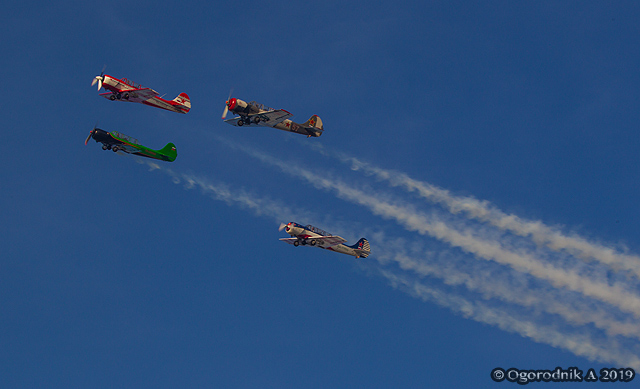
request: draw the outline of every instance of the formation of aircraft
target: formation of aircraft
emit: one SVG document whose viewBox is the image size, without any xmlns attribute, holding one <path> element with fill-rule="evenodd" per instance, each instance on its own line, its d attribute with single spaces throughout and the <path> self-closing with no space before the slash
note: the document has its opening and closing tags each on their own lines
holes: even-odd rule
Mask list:
<svg viewBox="0 0 640 389">
<path fill-rule="evenodd" d="M 126 78 L 120 79 L 104 74 L 104 69 L 100 75 L 94 78 L 91 85 L 98 84 L 98 92 L 103 86 L 108 92 L 99 95 L 113 101 L 123 101 L 140 103 L 151 106 L 175 112 L 185 114 L 191 109 L 191 103 L 189 97 L 186 93 L 182 93 L 171 101 L 158 97 L 159 93 L 150 88 L 144 87 Z"/>
<path fill-rule="evenodd" d="M 172 143 L 168 143 L 165 147 L 159 150 L 154 150 L 141 145 L 137 140 L 133 138 L 115 131 L 108 132 L 94 127 L 85 141 L 85 146 L 92 137 L 98 143 L 103 143 L 102 150 L 122 151 L 128 153 L 164 161 L 173 162 L 177 156 L 176 146 Z"/>
<path fill-rule="evenodd" d="M 300 245 L 307 245 L 354 256 L 357 258 L 365 258 L 370 255 L 370 246 L 367 239 L 362 238 L 353 245 L 349 246 L 345 245 L 346 239 L 339 236 L 329 234 L 329 233 L 311 225 L 304 226 L 294 222 L 290 222 L 287 224 L 281 224 L 279 230 L 284 230 L 292 237 L 288 238 L 281 238 L 280 240 L 298 247 Z"/>
<path fill-rule="evenodd" d="M 248 102 L 232 97 L 230 93 L 221 118 L 227 123 L 236 126 L 265 126 L 313 137 L 320 137 L 323 132 L 322 120 L 315 114 L 309 120 L 301 124 L 288 120 L 294 115 L 283 109 L 272 109 L 254 101 Z M 158 92 L 135 83 L 126 78 L 120 79 L 104 74 L 104 67 L 101 74 L 93 79 L 91 86 L 98 84 L 98 91 L 104 87 L 108 92 L 99 94 L 109 100 L 135 102 L 179 113 L 186 114 L 192 108 L 188 94 L 184 93 L 170 101 L 158 96 Z M 279 231 L 285 230 L 291 237 L 279 239 L 294 246 L 307 245 L 362 258 L 367 258 L 371 254 L 369 242 L 364 238 L 349 246 L 344 238 L 329 233 L 311 225 L 304 226 L 294 222 L 280 225 Z M 107 132 L 94 126 L 85 141 L 85 146 L 91 138 L 102 145 L 103 150 L 122 151 L 127 153 L 164 161 L 173 162 L 177 156 L 176 146 L 171 142 L 159 150 L 154 150 L 141 145 L 136 139 L 115 131 Z M 236 116 L 230 119 L 225 119 L 229 111 Z"/>
<path fill-rule="evenodd" d="M 274 109 L 263 105 L 254 101 L 248 103 L 239 99 L 229 97 L 225 103 L 225 107 L 221 118 L 227 123 L 236 126 L 245 126 L 256 125 L 272 127 L 278 129 L 304 135 L 308 137 L 318 137 L 322 135 L 323 131 L 323 126 L 322 121 L 317 115 L 313 115 L 307 122 L 300 124 L 288 119 L 294 115 L 283 109 Z M 229 111 L 239 116 L 229 119 L 225 119 Z"/>
</svg>

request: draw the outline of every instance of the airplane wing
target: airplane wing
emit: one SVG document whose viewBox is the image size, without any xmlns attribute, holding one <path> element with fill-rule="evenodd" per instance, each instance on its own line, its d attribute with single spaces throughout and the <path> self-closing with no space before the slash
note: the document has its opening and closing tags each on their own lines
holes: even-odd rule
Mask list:
<svg viewBox="0 0 640 389">
<path fill-rule="evenodd" d="M 238 124 L 237 124 L 240 119 L 242 119 L 242 117 L 233 117 L 235 118 L 230 118 L 223 121 L 229 124 L 234 126 L 238 126 Z"/>
<path fill-rule="evenodd" d="M 124 144 L 119 144 L 117 145 L 118 149 L 131 154 L 134 153 L 136 153 L 140 151 L 139 149 L 130 145 Z"/>
<path fill-rule="evenodd" d="M 289 118 L 294 116 L 286 110 L 280 109 L 278 110 L 270 111 L 248 116 L 253 117 L 257 116 L 260 117 L 261 121 L 259 124 L 265 126 L 274 126 Z"/>
<path fill-rule="evenodd" d="M 285 110 L 280 109 L 261 113 L 247 115 L 246 117 L 252 118 L 252 126 L 254 118 L 260 118 L 259 125 L 273 127 L 294 115 Z M 234 126 L 238 126 L 238 122 L 242 117 L 242 116 L 224 120 L 224 122 Z"/>
<path fill-rule="evenodd" d="M 335 246 L 339 244 L 345 243 L 347 240 L 339 236 L 325 236 L 321 237 L 312 238 L 310 239 L 315 239 L 318 243 L 318 245 L 323 247 L 325 248 Z"/>
<path fill-rule="evenodd" d="M 346 242 L 346 239 L 339 236 L 324 236 L 320 237 L 307 238 L 309 240 L 314 240 L 318 243 L 315 244 L 320 247 L 325 248 L 331 247 Z M 298 238 L 282 238 L 278 239 L 286 243 L 290 244 L 294 244 L 295 241 L 298 241 Z"/>
<path fill-rule="evenodd" d="M 121 101 L 140 102 L 146 101 L 158 95 L 158 93 L 152 89 L 148 88 L 142 88 L 138 89 L 134 89 L 121 92 Z M 111 100 L 112 92 L 107 92 L 105 93 L 100 93 L 99 95 Z"/>
</svg>

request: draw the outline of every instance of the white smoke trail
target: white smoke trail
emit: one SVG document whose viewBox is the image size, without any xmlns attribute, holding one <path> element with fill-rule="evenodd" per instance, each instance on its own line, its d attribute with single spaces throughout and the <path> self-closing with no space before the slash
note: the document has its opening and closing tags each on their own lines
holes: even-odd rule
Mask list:
<svg viewBox="0 0 640 389">
<path fill-rule="evenodd" d="M 189 190 L 198 188 L 204 195 L 208 195 L 215 200 L 223 201 L 230 205 L 236 205 L 242 208 L 247 208 L 253 211 L 258 216 L 265 215 L 273 218 L 275 222 L 279 223 L 294 219 L 309 219 L 313 217 L 308 213 L 298 211 L 294 211 L 289 207 L 277 201 L 262 197 L 245 191 L 241 189 L 233 189 L 227 184 L 216 182 L 210 179 L 193 174 L 181 173 L 176 172 L 170 168 L 162 167 L 155 162 L 138 160 L 140 163 L 144 163 L 148 165 L 151 171 L 158 170 L 170 176 L 175 184 L 183 183 L 185 189 Z"/>
<path fill-rule="evenodd" d="M 482 302 L 472 302 L 460 296 L 455 296 L 438 289 L 427 286 L 406 276 L 385 270 L 380 270 L 379 273 L 389 281 L 393 287 L 400 289 L 419 299 L 435 303 L 476 321 L 496 326 L 505 331 L 518 334 L 524 337 L 559 348 L 567 350 L 574 354 L 592 360 L 603 362 L 614 362 L 622 366 L 629 366 L 635 369 L 640 368 L 640 358 L 635 354 L 625 349 L 624 345 L 611 338 L 600 340 L 594 339 L 587 330 L 577 334 L 537 322 L 517 318 L 513 312 L 489 306 Z"/>
<path fill-rule="evenodd" d="M 586 301 L 578 295 L 558 289 L 540 287 L 536 288 L 527 283 L 513 282 L 513 275 L 502 272 L 489 271 L 472 263 L 462 264 L 450 257 L 445 260 L 439 260 L 433 255 L 416 250 L 411 253 L 407 253 L 403 245 L 384 245 L 388 247 L 377 248 L 375 257 L 383 266 L 390 261 L 396 263 L 401 270 L 413 272 L 421 277 L 432 277 L 440 279 L 447 285 L 456 286 L 464 286 L 467 290 L 478 293 L 485 299 L 496 299 L 509 303 L 532 309 L 537 312 L 544 312 L 557 316 L 572 325 L 577 326 L 592 324 L 596 327 L 606 332 L 607 336 L 624 336 L 640 340 L 640 328 L 637 321 L 626 318 L 620 318 L 605 307 L 599 307 L 591 301 Z M 378 234 L 377 238 L 382 241 L 390 241 Z"/>
<path fill-rule="evenodd" d="M 617 320 L 605 310 L 595 310 L 594 307 L 559 290 L 534 289 L 524 286 L 517 290 L 508 280 L 494 278 L 484 279 L 467 265 L 466 272 L 457 272 L 453 267 L 434 266 L 428 261 L 417 260 L 401 252 L 379 250 L 375 257 L 380 257 L 380 264 L 385 263 L 384 256 L 395 262 L 405 272 L 410 271 L 420 276 L 431 276 L 443 279 L 447 285 L 462 285 L 472 292 L 480 293 L 484 299 L 495 298 L 508 303 L 533 308 L 534 321 L 518 319 L 513 311 L 492 307 L 484 303 L 473 303 L 454 293 L 428 288 L 419 281 L 410 281 L 405 275 L 392 273 L 389 269 L 377 269 L 381 274 L 391 281 L 392 285 L 420 299 L 437 303 L 474 320 L 497 326 L 505 331 L 517 333 L 532 340 L 564 349 L 593 360 L 614 362 L 633 367 L 638 366 L 638 356 L 620 346 L 614 336 L 619 335 L 638 338 L 638 324 L 628 320 Z M 313 215 L 295 213 L 283 204 L 237 189 L 232 189 L 228 185 L 192 174 L 177 173 L 152 162 L 146 162 L 152 170 L 159 169 L 171 177 L 175 184 L 184 183 L 185 190 L 200 189 L 203 194 L 228 204 L 250 209 L 258 215 L 273 217 L 276 222 L 293 218 L 312 219 Z M 608 337 L 604 343 L 592 337 L 589 331 L 576 335 L 570 331 L 543 324 L 537 310 L 557 315 L 567 322 L 576 325 L 593 323 L 596 327 L 604 330 Z M 396 211 L 395 205 L 387 204 L 381 208 Z M 425 223 L 424 215 L 419 215 L 417 222 Z M 337 192 L 343 196 L 347 187 Z M 308 176 L 315 181 L 320 177 Z M 327 183 L 321 183 L 319 187 L 325 187 Z"/>
<path fill-rule="evenodd" d="M 503 248 L 504 242 L 480 239 L 470 231 L 463 233 L 451 227 L 434 215 L 428 216 L 409 205 L 398 205 L 387 202 L 375 196 L 352 187 L 338 180 L 327 178 L 326 174 L 320 176 L 300 166 L 291 166 L 279 159 L 242 145 L 230 144 L 235 148 L 244 152 L 253 157 L 278 168 L 292 176 L 302 178 L 318 188 L 335 191 L 339 197 L 369 208 L 374 214 L 394 220 L 409 230 L 433 237 L 472 254 L 478 258 L 494 261 L 520 271 L 524 271 L 533 276 L 547 281 L 557 288 L 563 287 L 590 297 L 613 305 L 640 318 L 640 297 L 620 283 L 610 285 L 605 281 L 599 281 L 581 275 L 574 271 L 560 268 L 543 262 L 528 253 L 520 253 L 513 249 Z"/>
<path fill-rule="evenodd" d="M 640 279 L 640 257 L 620 252 L 613 248 L 589 241 L 582 237 L 576 235 L 568 236 L 558 229 L 550 227 L 539 221 L 526 220 L 512 214 L 507 214 L 488 202 L 469 197 L 454 196 L 448 191 L 431 184 L 413 179 L 406 174 L 398 171 L 383 169 L 336 151 L 329 151 L 320 145 L 314 145 L 313 148 L 326 156 L 332 157 L 350 165 L 354 171 L 359 171 L 375 177 L 379 180 L 387 182 L 391 187 L 403 187 L 409 192 L 416 192 L 421 197 L 431 202 L 442 206 L 454 215 L 463 214 L 468 218 L 487 223 L 502 230 L 524 237 L 530 236 L 536 244 L 545 246 L 555 251 L 565 251 L 574 256 L 585 260 L 594 259 L 609 266 L 616 271 L 629 271 Z"/>
</svg>

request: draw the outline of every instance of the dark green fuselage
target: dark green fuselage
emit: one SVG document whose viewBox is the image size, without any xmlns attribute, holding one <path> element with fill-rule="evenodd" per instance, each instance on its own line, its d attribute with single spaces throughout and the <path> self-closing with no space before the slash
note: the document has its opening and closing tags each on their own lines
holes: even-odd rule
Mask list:
<svg viewBox="0 0 640 389">
<path fill-rule="evenodd" d="M 134 139 L 128 136 L 115 131 L 109 132 L 97 128 L 91 131 L 91 137 L 97 142 L 103 144 L 103 150 L 123 151 L 128 153 L 165 161 L 172 162 L 177 158 L 177 151 L 175 145 L 172 143 L 168 143 L 165 147 L 160 150 L 154 150 L 141 145 Z"/>
</svg>

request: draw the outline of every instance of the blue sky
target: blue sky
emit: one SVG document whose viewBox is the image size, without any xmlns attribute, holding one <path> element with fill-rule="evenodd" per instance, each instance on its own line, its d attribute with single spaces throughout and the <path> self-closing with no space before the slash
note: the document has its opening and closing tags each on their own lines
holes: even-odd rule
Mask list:
<svg viewBox="0 0 640 389">
<path fill-rule="evenodd" d="M 26 2 L 7 5 L 1 21 L 3 133 L 0 242 L 0 385 L 4 387 L 486 387 L 513 383 L 493 383 L 489 374 L 495 367 L 527 369 L 640 367 L 640 218 L 637 152 L 639 144 L 638 6 L 631 2 L 612 5 L 559 2 L 470 4 L 466 2 L 296 2 L 115 2 L 99 4 Z M 290 111 L 298 123 L 319 114 L 326 132 L 313 140 L 273 129 L 232 127 L 219 120 L 230 89 L 235 97 Z M 185 91 L 191 97 L 192 109 L 186 116 L 141 105 L 106 101 L 89 84 L 106 63 L 109 76 L 128 78 L 172 98 Z M 363 235 L 370 240 L 373 254 L 364 260 L 325 251 L 282 244 L 278 224 L 291 221 L 313 224 L 354 242 Z M 174 141 L 179 152 L 175 163 L 159 163 L 102 151 L 96 143 L 82 144 L 93 124 L 123 133 L 154 149 Z"/>
</svg>

